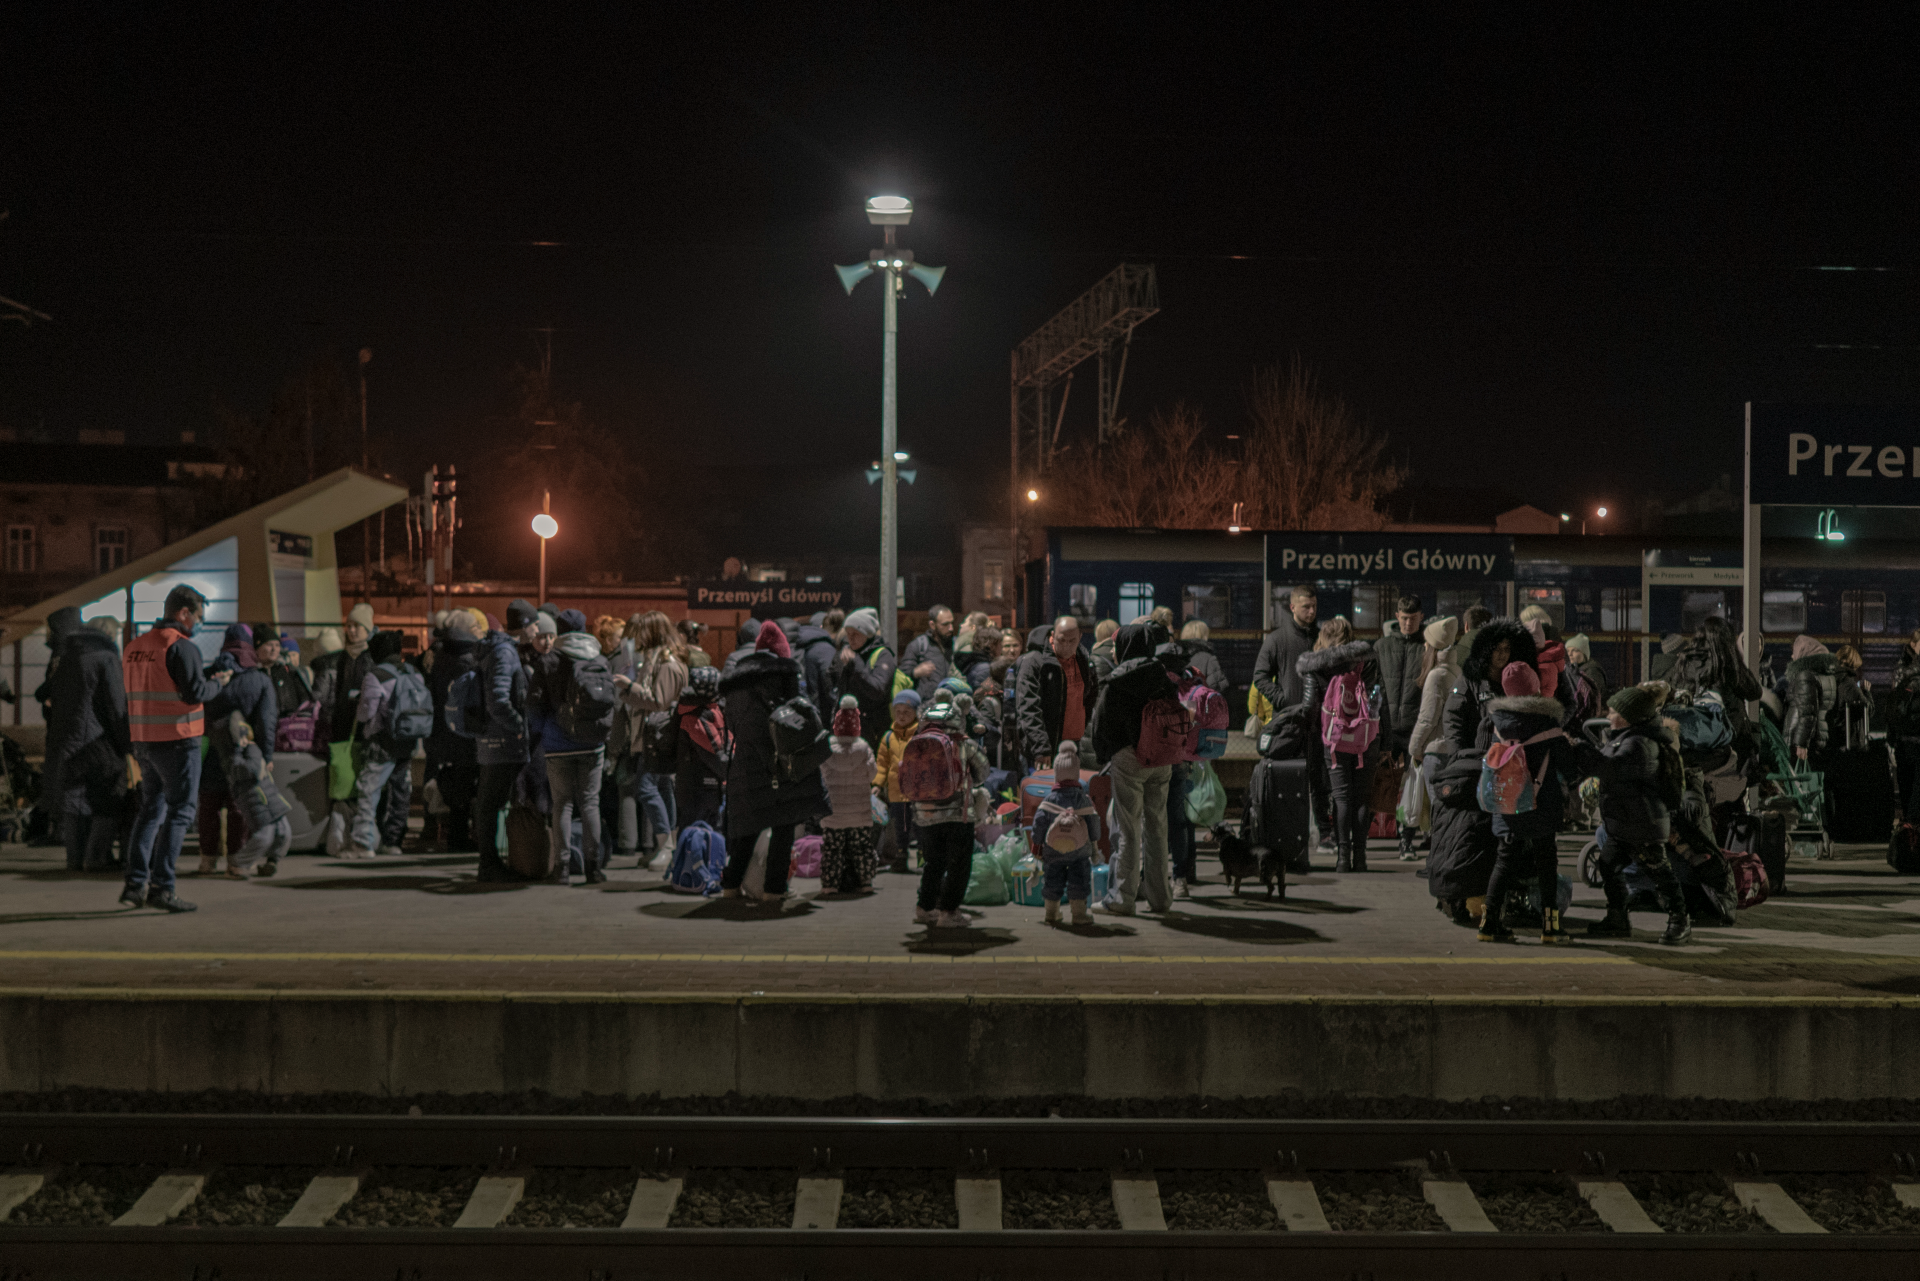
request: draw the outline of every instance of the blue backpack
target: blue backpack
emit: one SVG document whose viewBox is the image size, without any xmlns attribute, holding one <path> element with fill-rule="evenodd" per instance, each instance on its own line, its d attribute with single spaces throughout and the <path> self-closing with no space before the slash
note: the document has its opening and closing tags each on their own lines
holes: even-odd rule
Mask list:
<svg viewBox="0 0 1920 1281">
<path fill-rule="evenodd" d="M 456 734 L 469 739 L 476 739 L 485 727 L 486 715 L 481 668 L 477 665 L 458 676 L 449 686 L 443 714 L 447 728 Z"/>
<path fill-rule="evenodd" d="M 666 877 L 669 889 L 711 897 L 719 892 L 721 876 L 727 861 L 726 845 L 723 837 L 705 822 L 696 822 L 681 830 Z"/>
<path fill-rule="evenodd" d="M 1732 730 L 1723 704 L 1716 695 L 1695 696 L 1691 705 L 1669 704 L 1662 708 L 1661 715 L 1674 721 L 1678 728 L 1679 750 L 1684 762 L 1694 765 L 1707 765 L 1732 742 Z"/>
</svg>

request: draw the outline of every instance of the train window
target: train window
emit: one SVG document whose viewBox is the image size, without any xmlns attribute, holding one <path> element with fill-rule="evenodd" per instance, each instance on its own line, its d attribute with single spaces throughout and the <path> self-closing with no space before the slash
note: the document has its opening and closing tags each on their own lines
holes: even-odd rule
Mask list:
<svg viewBox="0 0 1920 1281">
<path fill-rule="evenodd" d="M 1520 606 L 1523 612 L 1528 606 L 1538 606 L 1546 611 L 1556 629 L 1564 632 L 1566 627 L 1566 607 L 1564 590 L 1559 588 L 1528 588 L 1521 593 Z"/>
<path fill-rule="evenodd" d="M 1435 597 L 1436 616 L 1449 616 L 1462 619 L 1467 610 L 1475 606 L 1487 605 L 1497 614 L 1503 606 L 1503 602 L 1498 606 L 1488 605 L 1485 594 L 1480 588 L 1467 589 L 1439 589 Z"/>
<path fill-rule="evenodd" d="M 1154 586 L 1151 582 L 1122 582 L 1119 589 L 1119 609 L 1118 622 L 1124 626 L 1150 614 L 1155 607 Z"/>
<path fill-rule="evenodd" d="M 1226 629 L 1229 624 L 1229 587 L 1225 585 L 1188 585 L 1183 587 L 1182 621 L 1197 619 L 1203 622 L 1211 629 Z"/>
<path fill-rule="evenodd" d="M 1797 634 L 1807 629 L 1807 593 L 1802 590 L 1770 590 L 1763 592 L 1761 627 L 1763 634 Z"/>
<path fill-rule="evenodd" d="M 1882 591 L 1853 590 L 1842 592 L 1842 631 L 1852 635 L 1885 633 L 1886 629 L 1886 594 Z"/>
<path fill-rule="evenodd" d="M 1098 590 L 1096 585 L 1088 584 L 1071 584 L 1069 588 L 1069 613 L 1084 622 L 1091 622 L 1097 619 Z"/>
<path fill-rule="evenodd" d="M 1355 631 L 1380 631 L 1387 620 L 1392 617 L 1392 607 L 1399 593 L 1392 586 L 1369 585 L 1355 586 L 1352 592 L 1352 613 L 1350 621 Z"/>
<path fill-rule="evenodd" d="M 1605 632 L 1619 632 L 1638 633 L 1642 631 L 1642 600 L 1640 590 L 1632 588 L 1603 588 L 1601 598 L 1600 631 Z"/>
<path fill-rule="evenodd" d="M 1703 620 L 1708 617 L 1727 618 L 1727 592 L 1719 590 L 1687 590 L 1682 592 L 1681 619 L 1680 632 L 1690 635 L 1696 631 Z"/>
</svg>

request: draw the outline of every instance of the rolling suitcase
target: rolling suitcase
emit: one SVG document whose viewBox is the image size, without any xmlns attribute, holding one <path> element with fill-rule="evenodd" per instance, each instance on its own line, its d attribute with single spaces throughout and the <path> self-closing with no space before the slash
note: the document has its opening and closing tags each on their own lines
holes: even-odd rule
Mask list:
<svg viewBox="0 0 1920 1281">
<path fill-rule="evenodd" d="M 1261 879 L 1272 893 L 1284 898 L 1287 871 L 1304 872 L 1310 870 L 1310 832 L 1306 761 L 1276 761 L 1264 759 L 1256 763 L 1248 787 L 1244 830 L 1259 859 Z"/>
<path fill-rule="evenodd" d="M 1849 842 L 1879 842 L 1892 831 L 1895 808 L 1894 786 L 1889 755 L 1883 743 L 1871 743 L 1863 750 L 1830 752 L 1823 761 L 1827 807 L 1827 831 L 1834 840 Z"/>
<path fill-rule="evenodd" d="M 506 850 L 505 861 L 511 871 L 524 880 L 544 881 L 554 872 L 552 849 L 547 826 L 533 807 L 514 802 L 505 812 L 503 820 Z"/>
</svg>

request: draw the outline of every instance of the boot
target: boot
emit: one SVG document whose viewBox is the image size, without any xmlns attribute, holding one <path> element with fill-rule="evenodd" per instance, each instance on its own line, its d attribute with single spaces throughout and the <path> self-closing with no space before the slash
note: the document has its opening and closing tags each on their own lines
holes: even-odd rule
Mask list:
<svg viewBox="0 0 1920 1281">
<path fill-rule="evenodd" d="M 1541 941 L 1543 945 L 1556 945 L 1569 944 L 1573 941 L 1571 935 L 1563 928 L 1561 911 L 1556 908 L 1549 908 L 1544 911 L 1541 933 Z"/>
<path fill-rule="evenodd" d="M 1353 870 L 1350 864 L 1349 854 L 1343 849 L 1337 853 L 1334 869 L 1335 873 L 1347 873 Z"/>
<path fill-rule="evenodd" d="M 1626 906 L 1628 893 L 1623 876 L 1616 871 L 1611 873 L 1603 873 L 1603 888 L 1607 903 L 1606 914 L 1600 921 L 1589 923 L 1586 930 L 1587 937 L 1610 938 L 1631 938 L 1631 926 Z"/>
<path fill-rule="evenodd" d="M 1676 888 L 1672 890 L 1661 890 L 1661 904 L 1668 914 L 1667 926 L 1659 941 L 1662 945 L 1671 946 L 1683 945 L 1691 941 L 1691 925 L 1683 894 Z"/>
<path fill-rule="evenodd" d="M 1368 871 L 1366 859 L 1366 851 L 1364 840 L 1350 854 L 1349 860 L 1350 870 L 1355 873 L 1364 873 Z"/>
<path fill-rule="evenodd" d="M 1060 904 L 1058 900 L 1045 900 L 1044 923 L 1051 925 L 1057 925 L 1061 920 Z"/>
<path fill-rule="evenodd" d="M 1419 856 L 1414 847 L 1414 829 L 1407 827 L 1402 827 L 1399 833 L 1399 861 L 1417 861 Z"/>
<path fill-rule="evenodd" d="M 1476 940 L 1483 943 L 1511 943 L 1515 941 L 1515 935 L 1502 922 L 1496 899 L 1489 895 Z"/>
<path fill-rule="evenodd" d="M 1092 917 L 1086 900 L 1080 899 L 1069 900 L 1071 912 L 1071 923 L 1076 926 L 1092 924 Z"/>
</svg>

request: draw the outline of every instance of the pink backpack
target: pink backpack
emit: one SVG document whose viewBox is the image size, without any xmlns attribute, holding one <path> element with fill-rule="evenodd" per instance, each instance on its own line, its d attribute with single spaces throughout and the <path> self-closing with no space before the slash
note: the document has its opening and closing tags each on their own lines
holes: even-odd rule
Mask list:
<svg viewBox="0 0 1920 1281">
<path fill-rule="evenodd" d="M 1373 712 L 1362 675 L 1354 670 L 1334 676 L 1322 698 L 1322 740 L 1328 751 L 1360 756 L 1369 750 L 1379 733 L 1379 719 Z"/>
<path fill-rule="evenodd" d="M 958 745 L 953 738 L 939 728 L 929 727 L 920 730 L 906 745 L 899 769 L 899 784 L 904 795 L 909 801 L 932 802 L 946 801 L 965 787 L 965 776 Z"/>
<path fill-rule="evenodd" d="M 1160 698 L 1149 701 L 1142 708 L 1139 733 L 1135 746 L 1136 756 L 1143 767 L 1150 768 L 1177 763 L 1185 759 L 1193 723 L 1193 716 L 1178 698 Z"/>
<path fill-rule="evenodd" d="M 303 753 L 313 753 L 317 733 L 318 705 L 316 701 L 309 700 L 300 705 L 296 710 L 280 717 L 277 724 L 274 748 L 276 752 Z"/>
<path fill-rule="evenodd" d="M 1566 736 L 1563 730 L 1550 728 L 1523 741 L 1507 740 L 1496 736 L 1483 759 L 1476 799 L 1484 812 L 1511 815 L 1529 813 L 1537 807 L 1539 794 L 1552 761 L 1551 753 L 1543 755 L 1538 773 L 1529 772 L 1526 754 L 1527 746 Z"/>
<path fill-rule="evenodd" d="M 1759 854 L 1750 851 L 1727 851 L 1725 855 L 1731 874 L 1730 878 L 1737 895 L 1737 909 L 1743 910 L 1766 902 L 1770 891 L 1770 882 Z"/>
<path fill-rule="evenodd" d="M 1183 756 L 1188 761 L 1216 759 L 1224 755 L 1227 740 L 1229 713 L 1226 701 L 1220 693 L 1195 677 L 1180 682 L 1180 701 L 1192 717 L 1192 726 Z"/>
</svg>

